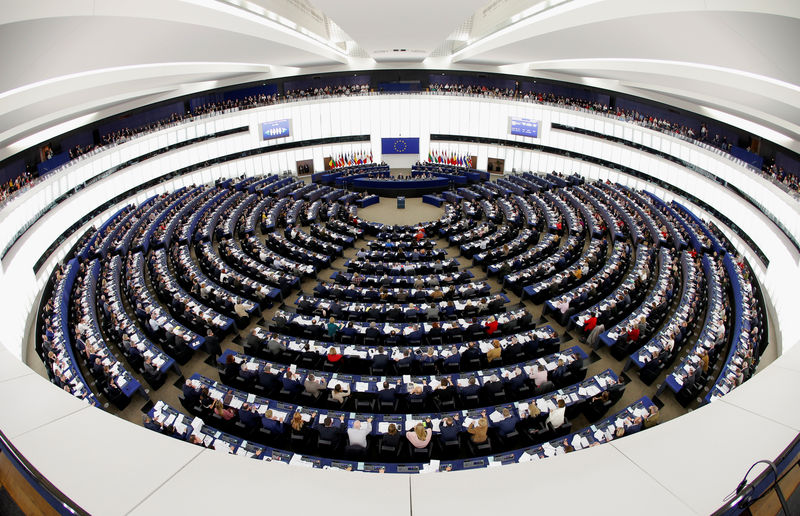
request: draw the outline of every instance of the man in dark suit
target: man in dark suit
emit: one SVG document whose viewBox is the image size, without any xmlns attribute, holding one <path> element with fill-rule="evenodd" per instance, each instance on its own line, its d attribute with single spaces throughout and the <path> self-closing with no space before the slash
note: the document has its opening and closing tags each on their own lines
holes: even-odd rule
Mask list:
<svg viewBox="0 0 800 516">
<path fill-rule="evenodd" d="M 255 327 L 250 333 L 247 338 L 245 347 L 252 349 L 260 349 L 261 342 L 261 338 L 257 334 L 257 330 Z"/>
<path fill-rule="evenodd" d="M 449 442 L 458 441 L 460 432 L 459 415 L 457 413 L 451 417 L 449 416 L 444 418 L 440 426 L 439 438 L 442 443 Z"/>
<path fill-rule="evenodd" d="M 313 302 L 311 302 L 307 297 L 301 297 L 296 303 L 298 313 L 307 314 L 311 314 L 314 310 L 315 307 Z"/>
<path fill-rule="evenodd" d="M 417 324 L 415 324 L 411 327 L 411 331 L 405 335 L 405 339 L 407 343 L 412 344 L 412 343 L 416 344 L 420 343 L 423 336 L 424 336 L 424 332 L 421 326 Z"/>
<path fill-rule="evenodd" d="M 410 368 L 415 360 L 416 360 L 416 356 L 410 352 L 409 348 L 406 348 L 403 353 L 403 358 L 397 361 L 398 368 Z"/>
<path fill-rule="evenodd" d="M 347 336 L 353 338 L 357 333 L 356 329 L 355 329 L 352 321 L 350 321 L 345 327 L 341 329 L 341 333 L 343 336 Z"/>
<path fill-rule="evenodd" d="M 377 305 L 371 305 L 367 310 L 365 315 L 367 319 L 379 320 L 381 316 L 381 312 Z"/>
<path fill-rule="evenodd" d="M 208 328 L 207 333 L 204 342 L 204 347 L 206 351 L 213 360 L 217 360 L 215 359 L 222 354 L 221 348 L 219 343 L 219 339 L 215 335 L 212 329 Z"/>
<path fill-rule="evenodd" d="M 344 421 L 344 416 L 343 414 L 339 416 L 339 420 L 335 425 L 333 419 L 329 416 L 326 417 L 323 425 L 317 425 L 316 428 L 318 432 L 320 440 L 330 441 L 334 448 L 338 447 L 346 430 L 346 425 Z"/>
<path fill-rule="evenodd" d="M 278 435 L 284 432 L 284 428 L 283 424 L 279 421 L 275 419 L 272 410 L 268 409 L 265 413 L 261 420 L 261 426 L 265 429 L 269 431 L 274 435 Z"/>
<path fill-rule="evenodd" d="M 277 386 L 278 382 L 277 378 L 272 373 L 269 367 L 265 367 L 259 372 L 258 379 L 258 383 L 268 391 L 272 391 Z"/>
<path fill-rule="evenodd" d="M 373 359 L 372 368 L 385 371 L 389 368 L 389 366 L 393 361 L 389 355 L 385 352 L 383 346 L 379 346 L 375 355 L 373 355 Z"/>
<path fill-rule="evenodd" d="M 515 375 L 513 378 L 507 379 L 506 383 L 511 391 L 515 392 L 519 392 L 522 387 L 524 387 L 527 376 L 524 372 L 520 367 L 516 367 L 513 371 Z"/>
<path fill-rule="evenodd" d="M 295 395 L 303 390 L 303 384 L 299 381 L 298 376 L 290 371 L 292 370 L 287 369 L 281 379 L 281 382 L 283 390 L 288 391 L 291 395 Z"/>
<path fill-rule="evenodd" d="M 322 298 L 327 298 L 329 293 L 328 283 L 323 282 L 314 287 L 313 292 L 315 293 L 315 297 Z"/>
<path fill-rule="evenodd" d="M 184 399 L 188 405 L 193 406 L 198 404 L 200 400 L 201 390 L 195 388 L 191 380 L 187 379 L 182 389 Z"/>
<path fill-rule="evenodd" d="M 452 346 L 450 350 L 451 354 L 444 359 L 444 365 L 453 364 L 459 364 L 461 360 L 461 355 L 458 351 L 458 349 L 456 346 Z"/>
<path fill-rule="evenodd" d="M 256 408 L 247 403 L 243 403 L 242 407 L 238 414 L 240 422 L 248 429 L 256 429 L 261 427 L 261 416 L 256 412 Z"/>
<path fill-rule="evenodd" d="M 508 408 L 503 408 L 502 413 L 503 419 L 496 423 L 490 422 L 490 426 L 494 426 L 498 429 L 498 433 L 501 437 L 505 437 L 516 430 L 516 426 L 519 421 L 519 417 L 515 414 L 512 414 Z"/>
<path fill-rule="evenodd" d="M 475 342 L 470 342 L 466 350 L 462 354 L 462 363 L 468 364 L 471 361 L 476 359 L 480 360 L 483 355 L 480 350 L 477 346 Z"/>
<path fill-rule="evenodd" d="M 410 401 L 419 401 L 424 403 L 431 391 L 431 387 L 428 385 L 426 380 L 423 380 L 423 385 L 416 385 L 412 391 L 408 393 L 407 399 Z"/>
<path fill-rule="evenodd" d="M 378 329 L 376 323 L 372 322 L 365 332 L 365 337 L 368 338 L 378 340 L 381 335 L 381 331 Z"/>
<path fill-rule="evenodd" d="M 387 321 L 399 321 L 403 319 L 403 313 L 399 305 L 395 305 L 385 312 Z"/>
<path fill-rule="evenodd" d="M 459 391 L 462 397 L 465 397 L 475 395 L 479 392 L 480 386 L 477 382 L 475 376 L 471 376 L 468 381 L 468 385 L 463 387 L 459 387 Z"/>
<path fill-rule="evenodd" d="M 471 337 L 469 338 L 475 338 L 472 336 L 481 335 L 484 333 L 484 327 L 479 324 L 475 318 L 473 318 L 470 323 L 466 330 L 465 334 Z"/>
<path fill-rule="evenodd" d="M 397 399 L 397 390 L 394 385 L 389 384 L 389 382 L 383 381 L 383 389 L 378 391 L 378 401 L 382 401 L 386 403 L 394 403 Z M 400 386 L 400 380 L 397 380 L 397 385 Z"/>
<path fill-rule="evenodd" d="M 485 381 L 483 387 L 485 395 L 490 400 L 494 399 L 494 395 L 499 393 L 503 391 L 503 383 L 496 375 L 492 375 L 489 379 Z"/>
<path fill-rule="evenodd" d="M 340 319 L 342 315 L 342 308 L 338 301 L 333 300 L 328 310 L 328 316 L 333 317 L 336 319 Z"/>
</svg>

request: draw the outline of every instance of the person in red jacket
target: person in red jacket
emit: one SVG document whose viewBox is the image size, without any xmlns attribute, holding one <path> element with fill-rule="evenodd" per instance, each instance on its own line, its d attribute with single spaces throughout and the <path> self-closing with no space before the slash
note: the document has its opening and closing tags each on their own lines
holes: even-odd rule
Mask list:
<svg viewBox="0 0 800 516">
<path fill-rule="evenodd" d="M 592 331 L 595 327 L 597 324 L 597 314 L 593 313 L 594 314 L 591 314 L 589 318 L 585 321 L 583 326 L 584 332 L 588 333 Z"/>
<path fill-rule="evenodd" d="M 332 363 L 336 363 L 340 361 L 343 357 L 343 355 L 338 353 L 338 352 L 335 347 L 331 347 L 327 355 L 327 361 Z"/>
<path fill-rule="evenodd" d="M 640 333 L 640 329 L 636 326 L 635 326 L 630 330 L 629 330 L 627 335 L 628 337 L 628 341 L 630 342 L 634 342 L 638 340 Z"/>
<path fill-rule="evenodd" d="M 484 327 L 485 325 L 487 335 L 491 335 L 496 331 L 498 327 L 498 323 L 494 316 L 490 316 L 485 323 Z"/>
</svg>

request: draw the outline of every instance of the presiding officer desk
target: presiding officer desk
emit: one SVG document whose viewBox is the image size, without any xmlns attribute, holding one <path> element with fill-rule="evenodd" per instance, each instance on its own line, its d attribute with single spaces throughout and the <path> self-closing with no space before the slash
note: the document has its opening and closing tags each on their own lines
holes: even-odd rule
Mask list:
<svg viewBox="0 0 800 516">
<path fill-rule="evenodd" d="M 365 191 L 377 194 L 384 197 L 395 197 L 399 196 L 418 197 L 429 193 L 442 191 L 450 186 L 451 182 L 450 178 L 439 177 L 427 179 L 412 180 L 369 178 L 359 178 L 349 181 L 349 187 L 355 191 Z"/>
</svg>

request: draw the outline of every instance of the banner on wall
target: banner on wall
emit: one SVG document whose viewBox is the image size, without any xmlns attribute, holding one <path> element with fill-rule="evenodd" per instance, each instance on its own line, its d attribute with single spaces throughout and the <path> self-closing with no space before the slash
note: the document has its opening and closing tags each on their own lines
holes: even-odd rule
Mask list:
<svg viewBox="0 0 800 516">
<path fill-rule="evenodd" d="M 536 138 L 538 137 L 539 122 L 540 121 L 511 116 L 513 117 L 509 117 L 510 125 L 510 134 L 515 135 Z"/>
<path fill-rule="evenodd" d="M 290 135 L 290 119 L 284 119 L 267 122 L 261 124 L 262 132 L 262 139 L 267 140 L 291 136 Z"/>
<path fill-rule="evenodd" d="M 382 138 L 382 154 L 419 154 L 419 138 Z"/>
</svg>

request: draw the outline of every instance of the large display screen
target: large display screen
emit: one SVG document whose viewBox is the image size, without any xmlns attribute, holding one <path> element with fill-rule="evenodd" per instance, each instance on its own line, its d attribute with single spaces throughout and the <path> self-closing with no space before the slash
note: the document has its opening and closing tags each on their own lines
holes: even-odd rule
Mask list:
<svg viewBox="0 0 800 516">
<path fill-rule="evenodd" d="M 525 136 L 534 138 L 538 138 L 539 121 L 524 118 L 514 117 L 510 117 L 510 134 L 514 135 Z"/>
<path fill-rule="evenodd" d="M 286 137 L 290 136 L 290 119 L 283 119 L 274 121 L 262 123 L 262 139 L 265 140 Z"/>
</svg>

